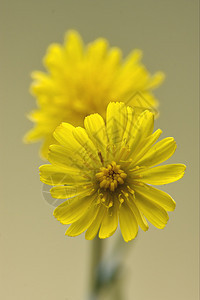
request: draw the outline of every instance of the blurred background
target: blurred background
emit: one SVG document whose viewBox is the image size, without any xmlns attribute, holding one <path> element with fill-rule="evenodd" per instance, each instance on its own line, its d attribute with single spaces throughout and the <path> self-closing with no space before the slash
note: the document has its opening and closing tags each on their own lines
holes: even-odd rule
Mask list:
<svg viewBox="0 0 200 300">
<path fill-rule="evenodd" d="M 198 261 L 199 249 L 198 190 L 199 179 L 198 175 L 198 129 L 198 0 L 178 0 L 170 1 L 150 0 L 105 0 L 97 1 L 58 0 L 28 1 L 1 0 L 0 19 L 0 62 L 1 138 L 1 166 L 0 269 L 1 279 L 0 298 L 6 300 L 40 299 L 45 300 L 73 300 L 86 299 L 91 249 L 91 242 L 85 240 L 84 235 L 74 238 L 69 238 L 64 235 L 66 227 L 55 220 L 52 214 L 54 208 L 44 198 L 42 192 L 42 184 L 39 180 L 38 167 L 43 163 L 38 156 L 39 144 L 27 145 L 22 144 L 22 136 L 33 126 L 26 118 L 26 114 L 36 106 L 35 101 L 29 93 L 31 70 L 43 70 L 42 59 L 49 44 L 53 42 L 63 43 L 64 34 L 69 29 L 77 29 L 87 43 L 101 36 L 107 38 L 112 46 L 120 46 L 125 56 L 134 48 L 142 49 L 144 54 L 143 62 L 151 73 L 162 69 L 166 75 L 166 80 L 155 93 L 160 102 L 160 117 L 156 122 L 156 127 L 163 130 L 163 137 L 174 136 L 178 146 L 177 151 L 169 163 L 178 162 L 187 164 L 186 176 L 178 182 L 161 187 L 177 201 L 176 211 L 171 213 L 169 222 L 164 230 L 159 230 L 151 226 L 147 233 L 140 231 L 136 240 L 126 244 L 127 253 L 124 259 L 125 276 L 124 281 L 124 300 L 153 300 L 198 300 Z M 108 249 L 116 237 L 111 237 L 107 242 Z"/>
</svg>

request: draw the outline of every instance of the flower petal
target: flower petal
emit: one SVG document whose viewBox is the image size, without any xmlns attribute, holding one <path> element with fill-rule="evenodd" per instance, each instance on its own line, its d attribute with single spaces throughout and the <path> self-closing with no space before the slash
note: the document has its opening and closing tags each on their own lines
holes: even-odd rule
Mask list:
<svg viewBox="0 0 200 300">
<path fill-rule="evenodd" d="M 122 147 L 123 145 L 124 144 L 126 145 L 131 135 L 132 128 L 134 123 L 134 112 L 133 108 L 132 108 L 128 106 L 127 109 L 127 122 L 125 130 L 123 135 L 122 142 Z"/>
<path fill-rule="evenodd" d="M 162 140 L 153 146 L 137 163 L 137 165 L 142 166 L 146 166 L 150 167 L 161 163 L 171 157 L 174 153 L 176 149 L 176 143 L 172 137 L 169 137 Z"/>
<path fill-rule="evenodd" d="M 84 169 L 85 167 L 84 161 L 83 160 L 80 156 L 80 152 L 77 153 L 72 151 L 72 149 L 64 147 L 60 145 L 50 145 L 49 150 L 48 158 L 49 162 L 55 165 L 66 168 L 67 167 L 73 167 L 81 169 Z"/>
<path fill-rule="evenodd" d="M 79 127 L 75 128 L 75 127 L 67 123 L 63 123 L 59 126 L 57 127 L 54 133 L 54 136 L 57 141 L 66 148 L 71 150 L 73 152 L 73 156 L 77 155 L 81 157 L 83 160 L 88 162 L 86 163 L 92 165 L 94 162 L 99 163 L 99 158 L 97 154 L 97 150 L 92 142 L 89 138 L 86 132 L 83 128 Z"/>
<path fill-rule="evenodd" d="M 163 81 L 165 78 L 165 74 L 162 72 L 156 72 L 151 78 L 147 87 L 145 88 L 150 89 L 154 89 L 158 87 Z"/>
<path fill-rule="evenodd" d="M 162 132 L 160 129 L 157 129 L 153 134 L 149 136 L 142 142 L 140 144 L 135 153 L 135 155 L 132 155 L 132 161 L 131 166 L 138 165 L 138 160 L 145 155 L 145 154 L 152 146 L 157 140 L 160 136 Z"/>
<path fill-rule="evenodd" d="M 113 71 L 116 71 L 119 67 L 121 62 L 122 54 L 121 50 L 119 48 L 115 47 L 111 48 L 109 52 L 107 54 L 106 66 L 110 71 L 110 73 L 112 69 L 112 73 L 111 73 L 113 76 Z M 116 97 L 111 98 L 113 99 Z"/>
<path fill-rule="evenodd" d="M 136 192 L 143 196 L 144 197 L 158 204 L 166 210 L 168 211 L 172 211 L 175 209 L 176 205 L 175 201 L 173 200 L 171 196 L 164 192 L 149 185 L 141 186 L 136 185 L 134 188 Z"/>
<path fill-rule="evenodd" d="M 58 44 L 56 44 L 54 43 L 49 46 L 46 54 L 43 60 L 43 62 L 47 69 L 53 73 L 57 75 L 59 71 L 62 72 L 62 66 L 64 58 L 64 54 L 63 47 Z"/>
<path fill-rule="evenodd" d="M 100 160 L 97 153 L 98 152 L 97 149 L 91 140 L 88 136 L 85 129 L 81 127 L 77 127 L 73 129 L 73 135 L 76 140 L 86 151 L 88 155 L 96 164 L 100 164 Z"/>
<path fill-rule="evenodd" d="M 40 178 L 42 182 L 51 185 L 60 185 L 67 184 L 72 185 L 77 184 L 83 182 L 88 182 L 88 177 L 83 177 L 87 175 L 85 173 L 79 169 L 73 168 L 71 167 L 63 168 L 53 165 L 43 165 L 39 167 L 40 173 Z"/>
<path fill-rule="evenodd" d="M 89 137 L 92 141 L 98 150 L 100 150 L 104 155 L 106 151 L 106 147 L 108 143 L 108 140 L 106 130 L 105 123 L 102 117 L 98 114 L 91 114 L 84 119 L 84 125 L 86 129 L 87 133 Z"/>
<path fill-rule="evenodd" d="M 83 57 L 83 44 L 82 40 L 80 36 L 77 31 L 71 30 L 67 33 L 67 34 L 65 38 L 65 50 L 67 57 L 68 60 L 67 63 L 72 64 L 76 63 L 77 64 Z"/>
<path fill-rule="evenodd" d="M 109 142 L 112 145 L 118 145 L 121 141 L 126 127 L 127 119 L 127 112 L 125 104 L 121 102 L 110 102 L 107 108 L 106 119 L 106 126 Z"/>
<path fill-rule="evenodd" d="M 108 209 L 104 215 L 101 225 L 99 233 L 99 238 L 103 239 L 109 237 L 116 231 L 118 224 L 118 205 L 116 201 L 115 201 L 113 206 Z"/>
<path fill-rule="evenodd" d="M 135 238 L 138 232 L 138 224 L 134 215 L 130 209 L 126 204 L 125 201 L 121 206 L 120 204 L 119 213 L 119 219 L 121 231 L 123 237 L 126 242 L 127 242 Z"/>
<path fill-rule="evenodd" d="M 96 236 L 100 227 L 103 218 L 105 213 L 106 213 L 106 207 L 102 205 L 101 205 L 97 215 L 95 219 L 94 219 L 92 224 L 90 225 L 85 234 L 85 238 L 88 240 L 93 240 Z"/>
<path fill-rule="evenodd" d="M 156 185 L 161 185 L 170 183 L 178 180 L 182 178 L 183 177 L 186 166 L 182 164 L 172 164 L 168 165 L 160 166 L 148 169 L 140 170 L 140 173 L 139 173 L 142 177 L 140 180 L 140 181 L 151 184 Z"/>
<path fill-rule="evenodd" d="M 59 199 L 67 199 L 78 196 L 83 196 L 88 195 L 89 192 L 91 192 L 91 186 L 86 187 L 88 186 L 82 185 L 78 186 L 74 185 L 75 186 L 57 186 L 50 189 L 51 196 L 54 198 Z"/>
<path fill-rule="evenodd" d="M 129 196 L 127 199 L 127 204 L 132 211 L 132 212 L 134 215 L 136 219 L 138 224 L 141 228 L 143 231 L 147 231 L 149 227 L 147 222 L 145 218 L 134 202 L 134 198 Z"/>
<path fill-rule="evenodd" d="M 164 228 L 167 223 L 169 218 L 167 213 L 161 206 L 145 197 L 144 195 L 137 193 L 135 194 L 135 198 L 134 200 L 137 206 L 142 212 L 147 219 L 156 227 L 160 229 Z"/>
<path fill-rule="evenodd" d="M 61 125 L 58 126 L 54 132 L 53 136 L 60 144 L 67 148 L 69 148 L 73 151 L 77 151 L 81 148 L 79 143 L 78 143 L 74 137 L 72 132 L 75 127 L 68 123 L 66 123 L 62 122 Z"/>
<path fill-rule="evenodd" d="M 46 135 L 46 136 L 40 149 L 40 154 L 43 159 L 46 159 L 48 156 L 49 146 L 50 144 L 54 144 L 56 142 L 53 136 L 51 135 Z"/>
<path fill-rule="evenodd" d="M 87 209 L 82 217 L 71 225 L 68 229 L 65 234 L 69 236 L 76 236 L 82 233 L 86 230 L 88 229 L 88 228 L 96 218 L 97 215 L 99 210 L 99 206 L 98 208 L 94 203 L 92 206 Z"/>
<path fill-rule="evenodd" d="M 153 130 L 154 122 L 154 115 L 150 111 L 146 110 L 144 112 L 139 115 L 141 116 L 139 116 L 131 129 L 131 134 L 128 143 L 131 150 L 129 154 L 133 156 L 136 152 L 141 142 L 147 137 L 152 134 Z"/>
<path fill-rule="evenodd" d="M 91 195 L 85 197 L 79 196 L 72 198 L 66 201 L 60 205 L 55 209 L 53 215 L 54 213 L 55 218 L 61 222 L 63 224 L 69 224 L 75 222 L 82 217 L 91 205 L 94 200 L 96 196 L 96 195 L 91 196 Z"/>
<path fill-rule="evenodd" d="M 86 55 L 87 59 L 91 62 L 92 60 L 93 64 L 91 65 L 95 65 L 102 61 L 102 59 L 105 59 L 107 53 L 108 45 L 108 41 L 102 38 L 98 38 L 93 42 L 89 44 L 87 50 Z"/>
</svg>

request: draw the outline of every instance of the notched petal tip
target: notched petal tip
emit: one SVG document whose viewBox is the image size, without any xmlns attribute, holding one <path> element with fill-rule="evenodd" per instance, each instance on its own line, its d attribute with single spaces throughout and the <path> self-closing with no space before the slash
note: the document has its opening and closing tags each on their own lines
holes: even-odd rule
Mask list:
<svg viewBox="0 0 200 300">
<path fill-rule="evenodd" d="M 128 237 L 122 235 L 123 238 L 126 243 L 130 242 L 137 238 L 138 232 L 138 230 L 136 234 L 137 235 L 130 237 L 132 236 Z"/>
<path fill-rule="evenodd" d="M 186 171 L 186 167 L 187 168 L 185 164 L 180 164 L 180 167 L 181 165 L 183 169 L 182 172 L 182 177 L 181 175 L 180 180 L 184 175 Z"/>
</svg>

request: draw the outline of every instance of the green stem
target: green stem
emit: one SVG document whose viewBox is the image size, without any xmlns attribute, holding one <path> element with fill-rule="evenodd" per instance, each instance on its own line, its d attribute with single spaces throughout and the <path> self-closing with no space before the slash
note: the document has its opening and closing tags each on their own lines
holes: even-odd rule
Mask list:
<svg viewBox="0 0 200 300">
<path fill-rule="evenodd" d="M 91 260 L 90 283 L 90 290 L 91 292 L 89 300 L 100 300 L 100 296 L 103 292 L 111 295 L 109 299 L 119 300 L 123 300 L 122 284 L 123 286 L 123 274 L 120 273 L 123 272 L 123 257 L 126 256 L 126 253 L 129 248 L 124 242 L 121 236 L 119 236 L 111 252 L 111 254 L 106 257 L 103 257 L 103 241 L 97 237 L 94 240 L 92 246 Z"/>
<path fill-rule="evenodd" d="M 90 280 L 90 286 L 91 296 L 90 300 L 97 300 L 98 298 L 99 291 L 98 272 L 99 267 L 102 260 L 103 250 L 103 241 L 97 237 L 93 240 L 91 259 L 91 263 Z"/>
</svg>

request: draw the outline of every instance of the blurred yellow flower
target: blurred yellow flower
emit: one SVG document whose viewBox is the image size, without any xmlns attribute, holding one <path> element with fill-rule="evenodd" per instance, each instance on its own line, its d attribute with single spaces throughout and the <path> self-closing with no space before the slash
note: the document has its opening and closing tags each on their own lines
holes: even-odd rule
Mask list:
<svg viewBox="0 0 200 300">
<path fill-rule="evenodd" d="M 159 72 L 152 77 L 140 61 L 141 55 L 141 50 L 135 50 L 123 61 L 120 48 L 109 48 L 107 40 L 100 38 L 89 44 L 84 46 L 80 36 L 76 31 L 69 31 L 66 36 L 64 46 L 57 44 L 51 44 L 44 59 L 44 64 L 48 73 L 38 72 L 33 72 L 32 76 L 34 80 L 30 90 L 37 99 L 38 108 L 30 114 L 29 118 L 35 123 L 35 127 L 26 135 L 25 142 L 34 142 L 42 139 L 43 143 L 41 153 L 43 157 L 47 157 L 49 144 L 56 143 L 52 135 L 56 127 L 62 122 L 68 122 L 76 126 L 82 125 L 84 117 L 92 113 L 98 112 L 104 117 L 107 105 L 111 101 L 129 101 L 130 106 L 138 107 L 139 111 L 146 109 L 154 110 L 157 106 L 157 102 L 152 94 L 152 90 L 158 86 L 163 80 L 163 73 Z"/>
<path fill-rule="evenodd" d="M 175 202 L 168 194 L 151 186 L 151 185 L 161 185 L 173 182 L 180 179 L 184 174 L 185 168 L 184 164 L 172 164 L 153 167 L 172 156 L 176 148 L 176 143 L 172 137 L 166 138 L 155 144 L 161 133 L 160 128 L 153 133 L 154 115 L 147 110 L 139 115 L 136 121 L 134 121 L 134 110 L 130 107 L 121 102 L 111 102 L 108 106 L 106 116 L 106 126 L 102 117 L 98 114 L 92 114 L 84 119 L 85 129 L 81 127 L 74 127 L 67 123 L 63 123 L 54 131 L 54 137 L 60 145 L 50 145 L 48 158 L 51 164 L 40 166 L 41 182 L 54 186 L 51 190 L 52 197 L 59 199 L 68 199 L 54 210 L 54 216 L 63 224 L 72 224 L 65 233 L 69 236 L 76 236 L 86 231 L 85 237 L 89 240 L 93 239 L 99 232 L 99 237 L 103 239 L 112 235 L 116 230 L 119 222 L 123 238 L 127 242 L 135 238 L 137 234 L 139 225 L 145 232 L 148 228 L 147 220 L 160 229 L 164 228 L 168 220 L 167 211 L 175 210 Z"/>
</svg>

